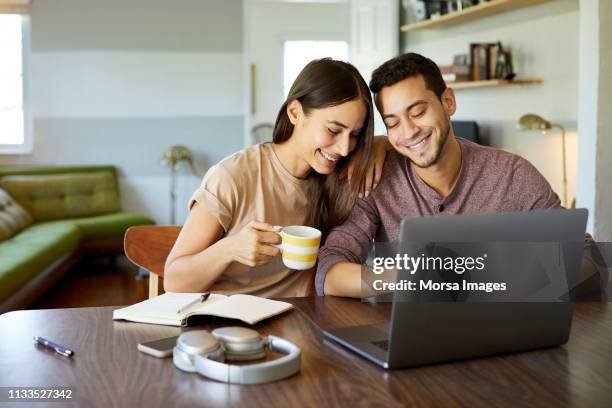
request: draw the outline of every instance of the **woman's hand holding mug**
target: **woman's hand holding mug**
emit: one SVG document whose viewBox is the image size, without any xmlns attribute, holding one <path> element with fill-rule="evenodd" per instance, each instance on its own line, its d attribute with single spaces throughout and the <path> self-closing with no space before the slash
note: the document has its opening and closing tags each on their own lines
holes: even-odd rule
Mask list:
<svg viewBox="0 0 612 408">
<path fill-rule="evenodd" d="M 232 240 L 231 246 L 233 250 L 232 256 L 233 260 L 250 267 L 260 266 L 268 263 L 282 251 L 283 255 L 283 262 L 289 269 L 303 270 L 312 268 L 316 263 L 321 237 L 321 232 L 315 228 L 304 226 L 290 226 L 285 228 L 258 221 L 251 221 L 240 232 L 227 239 Z"/>
<path fill-rule="evenodd" d="M 278 233 L 282 227 L 273 226 L 264 222 L 252 221 L 236 234 L 228 238 L 232 240 L 232 244 L 233 252 L 232 256 L 233 260 L 251 267 L 260 266 L 269 262 L 280 253 L 280 249 L 274 245 L 281 243 L 281 237 Z"/>
</svg>

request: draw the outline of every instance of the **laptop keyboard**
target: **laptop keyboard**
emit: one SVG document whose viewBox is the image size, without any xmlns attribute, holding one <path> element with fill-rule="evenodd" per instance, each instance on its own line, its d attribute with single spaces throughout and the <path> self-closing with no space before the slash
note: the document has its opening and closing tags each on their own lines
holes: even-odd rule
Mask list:
<svg viewBox="0 0 612 408">
<path fill-rule="evenodd" d="M 376 346 L 388 352 L 389 342 L 388 340 L 382 340 L 380 341 L 372 341 L 371 343 Z"/>
</svg>

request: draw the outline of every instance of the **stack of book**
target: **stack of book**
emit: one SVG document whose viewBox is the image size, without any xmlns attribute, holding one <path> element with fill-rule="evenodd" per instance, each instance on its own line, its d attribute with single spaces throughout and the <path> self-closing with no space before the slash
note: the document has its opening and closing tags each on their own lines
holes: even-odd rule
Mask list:
<svg viewBox="0 0 612 408">
<path fill-rule="evenodd" d="M 475 81 L 494 79 L 497 78 L 496 73 L 499 51 L 499 47 L 498 43 L 472 43 L 470 46 L 470 57 L 472 64 L 471 63 L 472 68 L 471 79 Z"/>
<path fill-rule="evenodd" d="M 513 71 L 512 56 L 509 48 L 503 48 L 500 42 L 495 43 L 470 43 L 470 54 L 462 54 L 454 56 L 452 65 L 440 66 L 440 70 L 445 81 L 450 82 L 485 81 L 495 79 L 512 79 L 516 75 Z"/>
<path fill-rule="evenodd" d="M 472 68 L 469 62 L 468 57 L 465 53 L 461 55 L 456 55 L 452 65 L 440 66 L 440 70 L 443 78 L 445 82 L 463 82 L 472 80 Z"/>
</svg>

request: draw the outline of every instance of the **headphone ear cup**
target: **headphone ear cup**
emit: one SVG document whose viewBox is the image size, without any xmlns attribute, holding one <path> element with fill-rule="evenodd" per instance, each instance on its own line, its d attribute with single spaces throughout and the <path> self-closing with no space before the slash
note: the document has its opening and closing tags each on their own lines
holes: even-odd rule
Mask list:
<svg viewBox="0 0 612 408">
<path fill-rule="evenodd" d="M 188 355 L 185 351 L 176 346 L 173 349 L 173 362 L 176 367 L 183 371 L 190 372 L 195 372 L 195 365 L 192 356 Z"/>
<path fill-rule="evenodd" d="M 222 344 L 225 351 L 225 358 L 229 361 L 245 361 L 263 359 L 266 355 L 266 342 L 257 331 L 251 329 L 240 327 L 224 327 L 226 328 L 215 329 L 212 333 Z"/>
<path fill-rule="evenodd" d="M 191 372 L 195 371 L 194 359 L 198 356 L 202 356 L 217 361 L 224 361 L 224 352 L 221 342 L 209 332 L 205 330 L 193 330 L 181 334 L 178 338 L 175 346 L 173 350 L 173 361 L 176 367 L 184 371 Z"/>
</svg>

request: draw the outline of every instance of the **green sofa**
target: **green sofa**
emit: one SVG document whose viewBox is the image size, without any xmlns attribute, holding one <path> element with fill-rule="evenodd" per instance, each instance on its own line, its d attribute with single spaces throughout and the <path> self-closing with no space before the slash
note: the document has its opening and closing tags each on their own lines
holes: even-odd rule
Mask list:
<svg viewBox="0 0 612 408">
<path fill-rule="evenodd" d="M 56 282 L 80 256 L 99 255 L 115 255 L 123 252 L 123 237 L 126 229 L 133 225 L 154 224 L 153 219 L 137 213 L 121 211 L 118 180 L 115 166 L 78 166 L 74 167 L 0 167 L 0 313 L 27 307 Z"/>
</svg>

